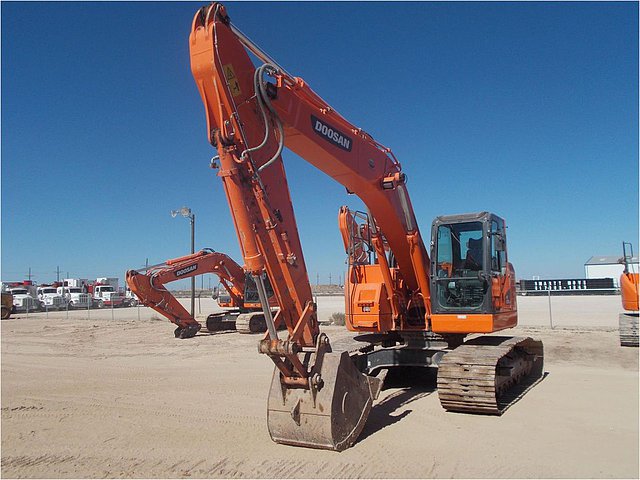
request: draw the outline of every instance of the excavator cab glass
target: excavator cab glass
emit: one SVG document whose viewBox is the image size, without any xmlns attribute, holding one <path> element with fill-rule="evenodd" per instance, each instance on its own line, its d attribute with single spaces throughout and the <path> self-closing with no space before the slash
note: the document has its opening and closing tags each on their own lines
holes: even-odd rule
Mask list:
<svg viewBox="0 0 640 480">
<path fill-rule="evenodd" d="M 219 304 L 223 304 L 227 305 L 231 304 L 231 296 L 225 286 L 221 283 L 219 283 L 213 295 L 213 298 L 218 301 Z"/>
<path fill-rule="evenodd" d="M 260 303 L 260 301 L 256 284 L 251 274 L 247 274 L 246 277 L 245 283 L 244 300 L 245 304 L 254 303 Z M 270 282 L 268 276 L 265 276 L 265 289 L 267 294 L 267 298 L 273 298 L 274 292 Z"/>
<path fill-rule="evenodd" d="M 506 264 L 506 254 L 503 234 L 500 230 L 503 224 L 498 217 L 486 212 L 471 214 L 437 217 L 432 226 L 432 294 L 435 300 L 432 306 L 434 313 L 493 313 L 490 284 L 492 275 L 500 275 Z"/>
</svg>

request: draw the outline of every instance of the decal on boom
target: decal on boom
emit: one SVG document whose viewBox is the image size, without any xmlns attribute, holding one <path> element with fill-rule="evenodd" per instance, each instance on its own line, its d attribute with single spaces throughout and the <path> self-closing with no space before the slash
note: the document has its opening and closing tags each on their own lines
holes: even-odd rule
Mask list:
<svg viewBox="0 0 640 480">
<path fill-rule="evenodd" d="M 178 270 L 175 273 L 175 277 L 179 277 L 194 271 L 198 268 L 198 263 L 194 264 Z"/>
<path fill-rule="evenodd" d="M 351 152 L 352 146 L 352 139 L 345 135 L 335 128 L 327 124 L 311 114 L 311 122 L 314 132 L 322 137 L 334 145 L 348 152 Z"/>
</svg>

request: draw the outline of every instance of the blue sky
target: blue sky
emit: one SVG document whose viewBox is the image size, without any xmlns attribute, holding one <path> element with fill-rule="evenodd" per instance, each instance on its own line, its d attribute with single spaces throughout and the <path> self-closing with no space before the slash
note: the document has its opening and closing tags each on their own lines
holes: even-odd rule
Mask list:
<svg viewBox="0 0 640 480">
<path fill-rule="evenodd" d="M 510 258 L 519 277 L 582 277 L 584 262 L 593 255 L 621 255 L 621 241 L 638 241 L 638 3 L 228 3 L 231 20 L 292 74 L 302 77 L 343 116 L 393 149 L 409 178 L 409 190 L 423 235 L 428 238 L 431 221 L 436 215 L 491 210 L 507 219 Z M 203 106 L 189 70 L 188 40 L 191 20 L 200 3 L 3 3 L 2 8 L 2 280 L 24 279 L 30 266 L 37 282 L 55 280 L 56 266 L 73 277 L 124 276 L 124 270 L 188 253 L 189 221 L 169 216 L 169 211 L 186 204 L 196 212 L 196 248 L 210 247 L 241 260 L 221 182 L 207 166 L 215 152 L 207 142 Z M 347 196 L 343 188 L 287 150 L 284 158 L 311 281 L 324 283 L 344 272 L 344 253 L 337 226 L 337 211 L 342 203 L 358 208 L 358 200 Z"/>
</svg>

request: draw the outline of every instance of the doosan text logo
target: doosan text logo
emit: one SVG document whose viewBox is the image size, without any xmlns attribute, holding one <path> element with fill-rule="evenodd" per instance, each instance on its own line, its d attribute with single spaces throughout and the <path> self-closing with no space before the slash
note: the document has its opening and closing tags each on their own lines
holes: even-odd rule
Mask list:
<svg viewBox="0 0 640 480">
<path fill-rule="evenodd" d="M 188 266 L 176 271 L 175 274 L 176 277 L 179 277 L 196 270 L 198 266 L 198 264 L 194 264 L 189 266 Z"/>
<path fill-rule="evenodd" d="M 352 139 L 342 133 L 335 128 L 325 123 L 311 114 L 311 121 L 313 130 L 328 141 L 338 147 L 350 153 L 352 146 Z"/>
</svg>

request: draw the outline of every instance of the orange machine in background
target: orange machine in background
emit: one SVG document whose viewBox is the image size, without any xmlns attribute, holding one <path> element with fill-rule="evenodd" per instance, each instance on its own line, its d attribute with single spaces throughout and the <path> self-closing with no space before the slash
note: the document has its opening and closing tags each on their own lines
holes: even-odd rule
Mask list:
<svg viewBox="0 0 640 480">
<path fill-rule="evenodd" d="M 619 326 L 620 342 L 621 346 L 626 346 L 639 347 L 638 316 L 639 318 L 639 274 L 631 271 L 632 260 L 633 256 L 633 247 L 631 243 L 623 242 L 623 256 L 619 261 L 624 264 L 624 269 L 620 279 L 621 300 L 625 312 L 619 314 Z M 630 250 L 627 254 L 627 246 Z"/>
<path fill-rule="evenodd" d="M 208 273 L 216 274 L 227 293 L 225 301 L 218 303 L 222 307 L 228 307 L 224 312 L 208 315 L 206 322 L 207 330 L 211 332 L 221 330 L 234 329 L 242 333 L 262 333 L 266 331 L 266 323 L 255 285 L 251 278 L 247 278 L 243 268 L 227 255 L 210 249 L 204 249 L 194 254 L 168 260 L 162 264 L 150 267 L 143 273 L 130 269 L 126 274 L 126 282 L 139 299 L 142 304 L 152 308 L 177 325 L 174 335 L 179 338 L 191 338 L 200 330 L 201 326 L 166 288 L 164 284 Z M 271 307 L 278 307 L 270 292 Z M 269 292 L 270 286 L 266 285 Z"/>
</svg>

